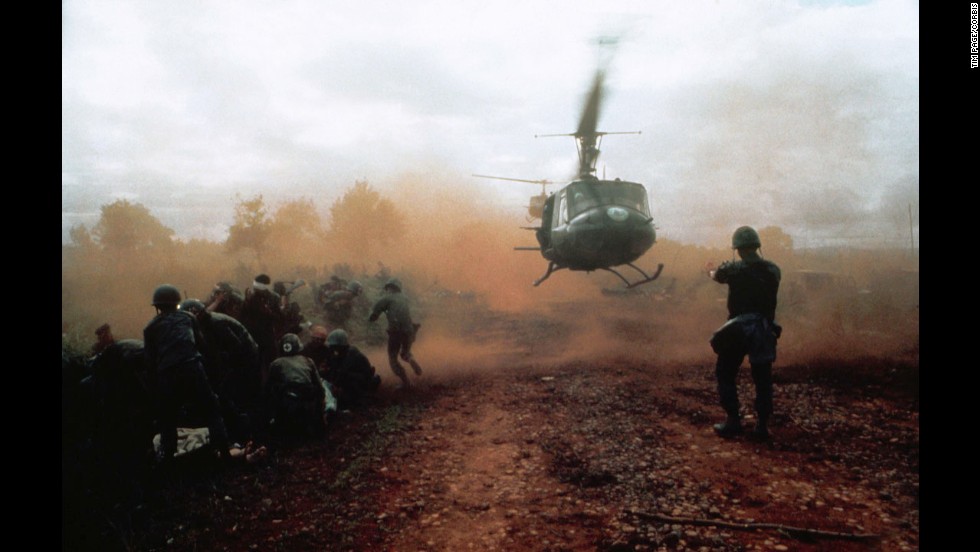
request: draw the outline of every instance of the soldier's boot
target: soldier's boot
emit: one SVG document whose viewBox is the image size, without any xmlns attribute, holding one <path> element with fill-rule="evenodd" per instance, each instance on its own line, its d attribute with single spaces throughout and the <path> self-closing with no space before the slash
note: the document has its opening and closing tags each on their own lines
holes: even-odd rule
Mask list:
<svg viewBox="0 0 980 552">
<path fill-rule="evenodd" d="M 396 386 L 396 390 L 406 390 L 411 388 L 411 384 L 403 366 L 394 359 L 391 362 L 391 368 L 394 374 L 401 380 L 400 384 Z"/>
<path fill-rule="evenodd" d="M 771 437 L 768 428 L 768 417 L 760 416 L 757 421 L 749 436 L 752 440 L 759 441 L 766 441 Z"/>
<path fill-rule="evenodd" d="M 409 363 L 416 376 L 422 376 L 422 368 L 414 358 L 415 357 L 410 357 L 408 360 Z"/>
<path fill-rule="evenodd" d="M 724 423 L 715 424 L 713 428 L 716 434 L 724 438 L 730 438 L 742 434 L 743 430 L 740 416 L 736 414 L 729 414 Z"/>
</svg>

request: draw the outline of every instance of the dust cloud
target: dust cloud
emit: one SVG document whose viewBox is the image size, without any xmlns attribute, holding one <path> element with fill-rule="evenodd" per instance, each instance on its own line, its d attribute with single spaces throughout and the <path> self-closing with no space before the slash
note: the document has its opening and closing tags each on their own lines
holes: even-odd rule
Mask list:
<svg viewBox="0 0 980 552">
<path fill-rule="evenodd" d="M 697 243 L 712 243 L 712 233 L 724 234 L 747 221 L 764 221 L 816 243 L 901 247 L 908 234 L 907 208 L 918 208 L 918 178 L 912 175 L 918 162 L 917 141 L 907 139 L 917 132 L 915 113 L 903 113 L 904 129 L 881 127 L 893 92 L 882 75 L 857 70 L 861 62 L 848 58 L 809 64 L 788 54 L 773 57 L 766 72 L 751 80 L 731 80 L 691 94 L 676 105 L 690 131 L 681 137 L 676 158 L 685 160 L 678 170 L 679 181 L 659 198 L 668 206 L 660 215 L 669 235 L 681 235 Z M 882 148 L 886 143 L 895 147 L 886 154 Z M 650 151 L 647 156 L 657 160 L 657 151 Z"/>
<path fill-rule="evenodd" d="M 231 253 L 220 243 L 199 240 L 124 252 L 77 244 L 62 248 L 62 319 L 64 340 L 85 351 L 95 341 L 94 330 L 105 321 L 112 325 L 115 337 L 142 339 L 142 329 L 155 313 L 149 301 L 155 287 L 165 282 L 178 286 L 186 297 L 205 298 L 216 282 L 226 280 L 244 290 L 259 272 L 269 273 L 273 280 L 305 279 L 309 284 L 292 294 L 309 323 L 326 323 L 314 306 L 312 289 L 336 274 L 365 283 L 366 306 L 380 296 L 384 270 L 402 279 L 422 328 L 415 350 L 428 375 L 434 378 L 477 371 L 554 366 L 570 362 L 594 362 L 617 359 L 649 366 L 669 364 L 702 366 L 715 362 L 707 339 L 726 319 L 726 287 L 708 280 L 703 265 L 730 259 L 729 230 L 717 230 L 717 249 L 661 239 L 637 264 L 647 270 L 666 264 L 659 280 L 629 291 L 611 274 L 559 271 L 537 288 L 530 285 L 547 267 L 539 254 L 512 248 L 537 243 L 523 218 L 490 206 L 483 191 L 446 171 L 407 174 L 378 186 L 382 197 L 392 203 L 399 233 L 388 241 L 367 242 L 359 250 L 330 232 L 331 219 L 321 214 L 312 200 L 270 210 L 278 219 L 261 254 L 246 250 Z M 803 364 L 824 358 L 899 357 L 918 361 L 918 261 L 907 250 L 799 249 L 776 227 L 761 231 L 764 256 L 779 264 L 783 272 L 777 317 L 784 328 L 776 364 Z M 390 376 L 383 347 L 383 321 L 367 326 L 365 310 L 360 310 L 352 333 L 383 376 Z M 372 212 L 352 213 L 355 218 L 371 218 Z"/>
</svg>

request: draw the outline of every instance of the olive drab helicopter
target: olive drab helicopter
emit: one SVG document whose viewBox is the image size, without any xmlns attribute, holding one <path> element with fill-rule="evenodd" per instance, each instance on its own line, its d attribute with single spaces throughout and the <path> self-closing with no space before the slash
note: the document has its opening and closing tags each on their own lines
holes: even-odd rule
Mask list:
<svg viewBox="0 0 980 552">
<path fill-rule="evenodd" d="M 576 131 L 569 134 L 540 135 L 541 137 L 570 136 L 576 139 L 579 161 L 577 178 L 551 194 L 532 197 L 528 213 L 541 221 L 538 227 L 522 227 L 535 231 L 539 247 L 514 247 L 522 251 L 539 251 L 548 262 L 546 273 L 532 283 L 537 287 L 556 270 L 587 271 L 603 270 L 613 273 L 630 288 L 657 280 L 663 268 L 662 262 L 651 276 L 633 263 L 655 244 L 656 234 L 649 208 L 647 192 L 642 184 L 615 179 L 597 178 L 595 166 L 600 153 L 599 146 L 603 137 L 610 134 L 639 134 L 639 132 L 597 132 L 598 115 L 602 100 L 605 72 L 601 66 L 595 76 Z M 615 268 L 625 265 L 638 272 L 641 277 L 632 283 Z M 514 179 L 473 175 L 483 177 L 546 184 L 551 181 Z M 540 203 L 540 211 L 534 209 Z"/>
</svg>

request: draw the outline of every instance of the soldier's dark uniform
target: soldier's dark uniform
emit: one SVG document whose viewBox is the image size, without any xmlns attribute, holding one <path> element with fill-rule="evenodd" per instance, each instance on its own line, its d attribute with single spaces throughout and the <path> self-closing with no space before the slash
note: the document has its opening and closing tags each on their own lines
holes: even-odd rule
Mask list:
<svg viewBox="0 0 980 552">
<path fill-rule="evenodd" d="M 280 325 L 282 320 L 281 297 L 269 289 L 263 288 L 270 284 L 257 282 L 249 289 L 242 307 L 241 321 L 258 345 L 260 354 L 260 368 L 263 374 L 264 383 L 269 365 L 277 356 L 276 331 Z"/>
<path fill-rule="evenodd" d="M 274 421 L 272 431 L 277 437 L 300 436 L 316 436 L 324 430 L 323 418 L 326 395 L 323 383 L 312 360 L 299 353 L 302 347 L 296 334 L 286 334 L 283 338 L 283 355 L 271 363 L 264 393 L 267 413 L 270 419 Z"/>
<path fill-rule="evenodd" d="M 380 379 L 369 359 L 355 346 L 350 345 L 345 334 L 342 338 L 337 340 L 328 347 L 330 353 L 326 361 L 325 379 L 333 386 L 334 394 L 337 398 L 341 409 L 347 409 L 358 406 L 366 395 L 377 389 L 380 384 Z"/>
<path fill-rule="evenodd" d="M 372 322 L 376 321 L 382 313 L 386 314 L 388 325 L 388 339 L 387 350 L 390 367 L 394 374 L 399 377 L 405 387 L 410 387 L 410 382 L 404 368 L 398 360 L 399 356 L 410 363 L 416 375 L 420 375 L 422 370 L 412 354 L 411 347 L 414 342 L 418 326 L 412 320 L 408 298 L 401 291 L 401 286 L 399 280 L 392 278 L 384 287 L 389 293 L 376 302 L 368 319 Z"/>
<path fill-rule="evenodd" d="M 261 393 L 261 374 L 259 349 L 257 344 L 243 324 L 226 314 L 203 312 L 197 316 L 210 353 L 208 372 L 213 388 L 219 396 L 229 429 L 237 441 L 244 442 L 252 436 L 252 424 L 258 421 Z M 235 415 L 234 423 L 227 417 Z"/>
<path fill-rule="evenodd" d="M 743 227 L 736 231 L 734 242 L 739 244 L 740 232 L 748 236 L 751 251 L 744 253 L 740 250 L 743 260 L 723 262 L 712 276 L 717 282 L 729 285 L 727 304 L 729 319 L 713 336 L 711 344 L 717 354 L 716 373 L 720 402 L 727 415 L 726 423 L 714 427 L 721 434 L 727 436 L 741 432 L 738 395 L 736 383 L 738 371 L 744 358 L 748 354 L 756 392 L 755 409 L 758 417 L 757 432 L 760 437 L 768 437 L 767 425 L 773 409 L 772 365 L 776 356 L 776 345 L 781 329 L 774 321 L 781 272 L 776 264 L 760 257 L 755 251 L 758 247 L 758 237 L 754 230 Z"/>
<path fill-rule="evenodd" d="M 195 317 L 187 312 L 176 310 L 180 295 L 173 286 L 161 286 L 154 295 L 154 305 L 158 307 L 159 312 L 143 330 L 146 357 L 156 375 L 159 406 L 159 423 L 161 435 L 161 447 L 164 460 L 171 460 L 177 448 L 177 427 L 179 414 L 183 406 L 189 402 L 203 416 L 210 433 L 211 441 L 222 455 L 227 455 L 229 441 L 217 398 L 210 385 L 203 364 L 199 345 L 204 341 Z M 175 295 L 176 299 L 172 301 L 158 302 L 157 297 L 161 288 L 166 288 L 167 295 Z"/>
<path fill-rule="evenodd" d="M 208 301 L 211 311 L 227 315 L 237 320 L 241 320 L 241 314 L 244 301 L 244 294 L 233 286 L 228 282 L 219 282 L 214 288 Z M 221 297 L 221 302 L 217 304 L 213 304 L 217 301 L 219 294 Z"/>
<path fill-rule="evenodd" d="M 351 316 L 353 311 L 354 301 L 358 295 L 347 289 L 331 291 L 325 298 L 323 306 L 328 322 L 334 327 L 344 327 Z"/>
</svg>

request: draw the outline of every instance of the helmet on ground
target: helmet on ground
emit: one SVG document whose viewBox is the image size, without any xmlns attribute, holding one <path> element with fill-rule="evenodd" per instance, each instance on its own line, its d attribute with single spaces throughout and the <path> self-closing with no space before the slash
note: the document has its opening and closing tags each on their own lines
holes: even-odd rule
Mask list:
<svg viewBox="0 0 980 552">
<path fill-rule="evenodd" d="M 748 226 L 742 226 L 735 230 L 732 237 L 732 249 L 749 248 L 757 248 L 761 247 L 761 241 L 758 233 L 752 228 Z"/>
<path fill-rule="evenodd" d="M 202 301 L 195 299 L 186 299 L 179 304 L 178 309 L 182 311 L 186 311 L 192 314 L 197 315 L 206 310 L 206 306 Z"/>
<path fill-rule="evenodd" d="M 280 350 L 282 354 L 287 356 L 299 354 L 302 349 L 302 344 L 298 336 L 293 333 L 288 333 L 283 335 L 280 341 Z"/>
<path fill-rule="evenodd" d="M 332 346 L 336 347 L 341 346 L 349 346 L 349 337 L 346 331 L 342 329 L 337 329 L 332 331 L 327 338 L 327 342 L 328 346 Z"/>
<path fill-rule="evenodd" d="M 362 291 L 363 287 L 358 281 L 352 281 L 347 284 L 347 290 L 355 294 L 359 294 Z"/>
<path fill-rule="evenodd" d="M 328 334 L 327 330 L 324 326 L 320 325 L 315 325 L 310 328 L 310 333 L 312 338 L 324 340 L 328 339 Z"/>
<path fill-rule="evenodd" d="M 164 284 L 157 287 L 154 292 L 151 305 L 156 306 L 177 306 L 181 300 L 181 296 L 179 290 L 174 286 L 168 284 Z"/>
<path fill-rule="evenodd" d="M 402 285 L 399 279 L 393 277 L 388 280 L 384 286 L 385 289 L 392 288 L 397 291 L 401 291 Z"/>
</svg>

